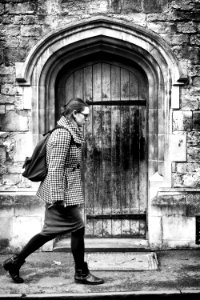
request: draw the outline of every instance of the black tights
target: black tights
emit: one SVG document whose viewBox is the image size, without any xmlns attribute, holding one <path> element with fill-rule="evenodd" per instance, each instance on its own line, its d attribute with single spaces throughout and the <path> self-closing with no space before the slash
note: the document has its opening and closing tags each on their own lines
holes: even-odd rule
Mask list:
<svg viewBox="0 0 200 300">
<path fill-rule="evenodd" d="M 75 264 L 75 268 L 77 269 L 82 268 L 84 261 L 84 254 L 85 250 L 84 241 L 84 227 L 72 233 L 71 234 L 71 250 L 74 258 Z M 20 260 L 24 260 L 32 253 L 38 249 L 46 243 L 56 237 L 56 234 L 52 234 L 51 236 L 46 236 L 42 235 L 39 233 L 32 237 L 22 250 L 18 255 L 18 256 Z"/>
</svg>

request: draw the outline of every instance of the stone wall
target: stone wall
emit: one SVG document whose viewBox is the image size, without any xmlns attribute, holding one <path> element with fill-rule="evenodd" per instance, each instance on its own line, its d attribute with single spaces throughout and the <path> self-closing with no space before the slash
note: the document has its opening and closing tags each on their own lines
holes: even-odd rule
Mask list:
<svg viewBox="0 0 200 300">
<path fill-rule="evenodd" d="M 196 197 L 194 201 L 198 203 L 198 190 L 200 186 L 200 165 L 199 161 L 200 147 L 200 123 L 199 119 L 200 113 L 200 0 L 96 0 L 34 0 L 30 1 L 22 0 L 0 0 L 0 123 L 0 182 L 1 204 L 0 224 L 4 224 L 5 229 L 0 235 L 3 245 L 7 248 L 7 236 L 13 239 L 9 226 L 15 227 L 10 222 L 8 227 L 7 215 L 16 223 L 18 216 L 14 212 L 16 205 L 15 195 L 10 202 L 10 194 L 19 192 L 35 191 L 37 185 L 32 184 L 21 176 L 22 166 L 24 159 L 24 148 L 32 150 L 32 137 L 30 133 L 31 123 L 31 108 L 29 94 L 26 99 L 22 99 L 22 90 L 15 82 L 15 63 L 24 61 L 35 44 L 48 34 L 59 28 L 69 24 L 95 16 L 106 16 L 118 20 L 124 20 L 148 29 L 157 34 L 167 42 L 176 56 L 183 71 L 182 75 L 186 83 L 180 90 L 180 108 L 172 111 L 172 122 L 170 130 L 174 135 L 178 134 L 182 136 L 182 142 L 180 141 L 180 160 L 172 162 L 172 187 L 195 189 Z M 160 208 L 162 202 L 158 196 L 154 204 Z M 173 203 L 173 194 L 168 199 L 168 204 Z M 200 212 L 198 208 L 190 217 L 196 216 Z M 187 152 L 181 147 L 181 143 L 186 143 Z M 32 213 L 28 215 L 31 225 Z M 7 200 L 9 204 L 9 214 L 7 207 Z M 168 212 L 166 216 L 171 216 Z"/>
<path fill-rule="evenodd" d="M 10 186 L 20 187 L 23 185 L 20 177 L 21 165 L 24 158 L 20 156 L 21 140 L 24 147 L 24 142 L 30 144 L 28 133 L 30 127 L 31 117 L 29 109 L 25 109 L 21 103 L 20 91 L 15 82 L 15 62 L 23 62 L 34 45 L 43 37 L 53 30 L 80 19 L 86 19 L 92 16 L 105 15 L 110 17 L 129 21 L 149 29 L 160 35 L 163 39 L 167 41 L 176 55 L 186 77 L 188 76 L 189 83 L 181 89 L 181 109 L 173 112 L 173 132 L 186 134 L 187 140 L 187 161 L 173 164 L 173 187 L 199 187 L 199 170 L 200 166 L 198 161 L 200 144 L 199 139 L 200 124 L 199 120 L 200 108 L 200 16 L 200 6 L 199 1 L 194 1 L 141 0 L 133 1 L 127 0 L 119 1 L 105 0 L 87 1 L 51 0 L 41 1 L 14 1 L 0 0 L 0 18 L 1 22 L 0 41 L 0 113 L 1 117 L 0 126 L 1 133 L 0 144 L 0 187 L 2 191 Z"/>
</svg>

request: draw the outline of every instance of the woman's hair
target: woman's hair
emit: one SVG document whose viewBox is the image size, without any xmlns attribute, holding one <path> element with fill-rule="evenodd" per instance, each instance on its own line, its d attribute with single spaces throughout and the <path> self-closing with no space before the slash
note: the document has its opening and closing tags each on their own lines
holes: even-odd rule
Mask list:
<svg viewBox="0 0 200 300">
<path fill-rule="evenodd" d="M 80 98 L 72 98 L 65 106 L 64 104 L 64 109 L 62 113 L 62 115 L 66 117 L 67 116 L 69 116 L 69 118 L 74 110 L 78 112 L 79 113 L 83 111 L 85 107 L 89 107 L 89 105 Z"/>
</svg>

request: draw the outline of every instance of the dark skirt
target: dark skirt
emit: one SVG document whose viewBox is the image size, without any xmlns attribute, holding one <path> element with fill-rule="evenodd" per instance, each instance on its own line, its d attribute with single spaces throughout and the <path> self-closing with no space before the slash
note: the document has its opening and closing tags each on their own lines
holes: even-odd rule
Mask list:
<svg viewBox="0 0 200 300">
<path fill-rule="evenodd" d="M 85 226 L 84 225 L 79 206 L 75 205 L 76 206 L 69 206 L 65 207 L 61 206 L 53 206 L 49 209 L 46 205 L 44 224 L 41 234 L 45 236 L 48 236 L 60 234 L 73 232 L 78 230 Z"/>
</svg>

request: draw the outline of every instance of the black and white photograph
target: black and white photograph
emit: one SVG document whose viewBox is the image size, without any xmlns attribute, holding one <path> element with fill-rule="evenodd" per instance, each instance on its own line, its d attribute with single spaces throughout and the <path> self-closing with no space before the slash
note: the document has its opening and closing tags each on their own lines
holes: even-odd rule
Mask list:
<svg viewBox="0 0 200 300">
<path fill-rule="evenodd" d="M 0 300 L 9 299 L 121 300 L 140 299 L 199 299 L 200 295 L 200 0 L 0 0 Z"/>
</svg>

